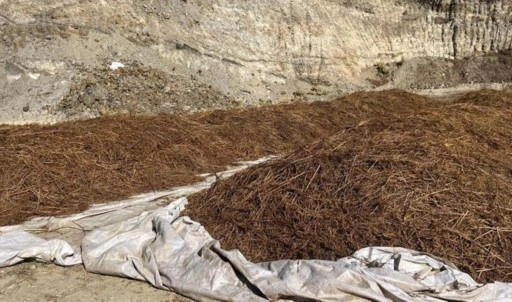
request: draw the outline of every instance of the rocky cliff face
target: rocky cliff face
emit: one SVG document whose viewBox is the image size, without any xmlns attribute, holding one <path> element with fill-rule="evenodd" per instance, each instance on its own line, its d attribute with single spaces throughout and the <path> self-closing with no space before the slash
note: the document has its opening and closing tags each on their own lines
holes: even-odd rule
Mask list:
<svg viewBox="0 0 512 302">
<path fill-rule="evenodd" d="M 250 1 L 228 0 L 112 0 L 90 1 L 66 0 L 0 0 L 0 38 L 4 42 L 0 48 L 0 62 L 22 65 L 34 72 L 48 69 L 64 78 L 69 78 L 77 68 L 96 68 L 111 60 L 136 61 L 151 67 L 193 77 L 225 93 L 247 100 L 286 98 L 295 93 L 309 92 L 313 87 L 316 95 L 331 95 L 357 89 L 370 88 L 368 69 L 377 64 L 406 61 L 416 57 L 460 58 L 477 54 L 505 51 L 512 48 L 512 0 L 271 0 Z"/>
</svg>

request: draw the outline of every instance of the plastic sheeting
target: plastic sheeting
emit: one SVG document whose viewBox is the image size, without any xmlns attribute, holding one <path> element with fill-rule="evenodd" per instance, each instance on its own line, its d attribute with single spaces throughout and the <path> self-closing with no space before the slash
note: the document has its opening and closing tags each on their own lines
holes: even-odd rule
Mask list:
<svg viewBox="0 0 512 302">
<path fill-rule="evenodd" d="M 400 248 L 380 247 L 370 247 L 357 251 L 354 255 L 334 261 L 308 260 L 283 260 L 264 263 L 254 263 L 247 261 L 239 251 L 226 251 L 200 224 L 180 214 L 187 204 L 186 195 L 208 187 L 215 180 L 208 178 L 205 182 L 164 192 L 142 195 L 120 202 L 95 207 L 83 213 L 63 218 L 38 218 L 21 225 L 0 228 L 0 268 L 30 259 L 66 266 L 83 263 L 87 271 L 146 281 L 158 288 L 173 291 L 200 301 L 421 301 L 512 301 L 512 284 L 496 282 L 484 285 L 476 283 L 470 276 L 460 271 L 448 261 L 428 254 Z M 223 175 L 228 176 L 240 168 L 236 168 Z M 31 234 L 36 233 L 47 240 Z"/>
<path fill-rule="evenodd" d="M 512 298 L 512 284 L 494 283 L 483 286 L 478 284 L 468 275 L 457 270 L 453 264 L 430 255 L 399 248 L 368 248 L 360 250 L 352 256 L 335 261 L 286 260 L 255 264 L 248 261 L 237 251 L 224 251 L 201 225 L 186 217 L 179 217 L 179 211 L 185 207 L 186 199 L 180 199 L 166 208 L 144 214 L 134 219 L 93 231 L 85 237 L 82 245 L 84 265 L 88 271 L 131 278 L 146 281 L 159 288 L 172 290 L 195 299 L 205 301 L 215 300 L 230 301 L 286 300 L 301 301 L 315 300 L 328 301 L 346 301 L 366 299 L 372 301 L 437 301 L 442 300 L 475 301 Z"/>
<path fill-rule="evenodd" d="M 303 260 L 284 260 L 265 263 L 253 263 L 246 260 L 240 252 L 223 250 L 220 245 L 201 225 L 187 217 L 179 217 L 186 204 L 186 198 L 180 198 L 166 207 L 142 213 L 138 216 L 90 231 L 83 237 L 81 257 L 87 271 L 147 281 L 156 287 L 173 291 L 201 301 L 265 301 L 269 300 L 296 301 L 454 301 L 507 301 L 512 299 L 512 285 L 498 282 L 485 285 L 478 284 L 468 275 L 458 270 L 449 262 L 431 255 L 399 248 L 373 247 L 362 249 L 351 256 L 337 261 Z M 27 259 L 32 259 L 64 265 L 80 264 L 80 254 L 75 253 L 69 244 L 61 240 L 44 240 L 24 231 L 15 231 L 0 236 L 0 266 L 8 266 Z"/>
<path fill-rule="evenodd" d="M 18 231 L 16 232 L 11 232 L 4 235 L 0 236 L 0 267 L 10 266 L 27 260 L 36 260 L 42 262 L 53 262 L 58 265 L 67 266 L 74 265 L 82 263 L 80 254 L 76 254 L 71 246 L 65 241 L 57 239 L 47 241 L 24 231 Z"/>
</svg>

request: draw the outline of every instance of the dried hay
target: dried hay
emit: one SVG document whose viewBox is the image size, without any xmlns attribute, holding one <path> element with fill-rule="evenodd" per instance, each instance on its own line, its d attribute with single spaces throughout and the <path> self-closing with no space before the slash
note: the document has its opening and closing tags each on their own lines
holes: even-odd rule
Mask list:
<svg viewBox="0 0 512 302">
<path fill-rule="evenodd" d="M 512 150 L 512 109 L 508 104 L 512 99 L 509 94 L 505 102 L 483 101 L 479 98 L 491 96 L 499 101 L 503 99 L 494 92 L 485 91 L 464 97 L 436 108 L 432 107 L 412 113 L 378 116 L 355 123 L 326 140 L 296 151 L 282 158 L 246 170 L 229 179 L 218 182 L 211 189 L 193 196 L 187 214 L 202 223 L 227 248 L 238 248 L 251 261 L 265 261 L 279 259 L 335 259 L 351 254 L 358 249 L 369 246 L 399 246 L 432 253 L 449 259 L 480 281 L 512 281 Z M 474 105 L 483 103 L 489 106 Z"/>
<path fill-rule="evenodd" d="M 86 209 L 91 204 L 113 200 L 144 192 L 163 189 L 197 180 L 195 174 L 223 170 L 224 166 L 238 160 L 253 159 L 272 154 L 292 153 L 278 160 L 251 169 L 217 185 L 192 199 L 189 214 L 200 221 L 229 248 L 240 248 L 252 261 L 284 258 L 312 258 L 335 259 L 367 245 L 396 245 L 430 252 L 449 258 L 481 281 L 495 280 L 511 281 L 512 218 L 511 191 L 512 90 L 501 92 L 486 90 L 469 94 L 445 103 L 400 91 L 357 93 L 332 102 L 307 104 L 303 103 L 242 110 L 218 111 L 190 116 L 119 116 L 47 126 L 0 126 L 0 225 L 17 223 L 34 216 L 70 214 Z"/>
<path fill-rule="evenodd" d="M 84 210 L 92 204 L 115 200 L 139 193 L 165 189 L 197 180 L 197 174 L 224 170 L 225 166 L 239 160 L 255 159 L 267 155 L 283 153 L 311 142 L 316 139 L 331 135 L 360 116 L 381 112 L 385 109 L 374 104 L 381 102 L 398 109 L 405 98 L 410 106 L 405 106 L 409 111 L 415 103 L 423 106 L 428 102 L 426 98 L 399 91 L 391 91 L 383 93 L 360 93 L 335 102 L 306 104 L 301 103 L 279 106 L 226 111 L 217 111 L 190 116 L 163 115 L 153 116 L 116 116 L 90 120 L 71 122 L 50 126 L 0 126 L 0 225 L 16 224 L 34 216 L 64 215 Z"/>
</svg>

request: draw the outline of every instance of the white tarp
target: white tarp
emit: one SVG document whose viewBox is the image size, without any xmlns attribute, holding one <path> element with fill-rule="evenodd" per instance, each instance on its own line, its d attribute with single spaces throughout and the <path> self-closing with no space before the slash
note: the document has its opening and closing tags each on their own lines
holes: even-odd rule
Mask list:
<svg viewBox="0 0 512 302">
<path fill-rule="evenodd" d="M 434 301 L 438 300 L 481 301 L 502 298 L 512 299 L 512 284 L 495 283 L 484 286 L 479 285 L 468 275 L 457 270 L 451 263 L 426 254 L 398 248 L 367 248 L 356 252 L 353 256 L 333 261 L 286 260 L 255 264 L 248 261 L 237 251 L 224 251 L 201 225 L 186 217 L 179 217 L 179 211 L 185 207 L 186 199 L 180 199 L 166 208 L 143 214 L 139 217 L 90 232 L 83 240 L 82 249 L 84 265 L 88 271 L 145 280 L 159 288 L 172 290 L 198 300 L 208 301 L 212 300 L 235 301 L 284 300 L 305 301 L 310 300 L 333 301 L 348 301 L 363 298 L 372 301 Z"/>
<path fill-rule="evenodd" d="M 353 300 L 386 301 L 501 301 L 510 301 L 512 297 L 512 285 L 498 282 L 480 286 L 468 275 L 459 271 L 449 262 L 423 253 L 397 248 L 374 247 L 362 249 L 351 256 L 334 261 L 304 260 L 284 260 L 258 264 L 247 261 L 239 251 L 224 251 L 201 225 L 180 214 L 186 204 L 186 198 L 181 198 L 166 207 L 142 213 L 138 216 L 88 232 L 83 239 L 81 256 L 86 269 L 91 272 L 113 275 L 147 281 L 156 287 L 173 291 L 201 301 L 251 301 L 280 300 L 303 301 L 349 301 Z M 72 248 L 62 240 L 44 240 L 24 231 L 15 231 L 0 236 L 0 266 L 6 266 L 30 258 L 62 265 L 80 264 L 80 254 L 74 253 Z"/>
<path fill-rule="evenodd" d="M 253 263 L 246 260 L 240 252 L 223 250 L 218 242 L 199 224 L 181 214 L 187 202 L 182 196 L 207 187 L 214 181 L 210 179 L 206 182 L 161 193 L 148 194 L 113 204 L 94 207 L 83 213 L 64 218 L 36 219 L 21 225 L 0 228 L 0 268 L 30 259 L 66 266 L 83 263 L 87 271 L 147 281 L 157 288 L 174 291 L 186 296 L 203 301 L 429 301 L 512 301 L 512 285 L 498 282 L 482 285 L 477 283 L 468 275 L 460 271 L 450 262 L 431 255 L 400 248 L 374 247 L 365 248 L 348 257 L 333 261 L 307 260 L 283 260 L 264 263 Z M 177 199 L 169 204 L 170 198 Z"/>
<path fill-rule="evenodd" d="M 23 261 L 34 259 L 41 262 L 53 262 L 59 265 L 66 266 L 74 265 L 82 263 L 80 254 L 76 254 L 71 246 L 65 241 L 57 239 L 47 241 L 24 231 L 15 231 L 0 236 L 0 267 L 10 266 Z"/>
</svg>

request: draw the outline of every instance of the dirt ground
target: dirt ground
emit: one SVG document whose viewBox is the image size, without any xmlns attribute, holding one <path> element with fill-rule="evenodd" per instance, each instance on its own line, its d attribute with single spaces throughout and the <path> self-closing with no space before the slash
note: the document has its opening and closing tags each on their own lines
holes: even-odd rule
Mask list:
<svg viewBox="0 0 512 302">
<path fill-rule="evenodd" d="M 508 53 L 502 53 L 487 55 L 479 55 L 458 59 L 420 58 L 416 58 L 403 62 L 399 63 L 394 72 L 390 67 L 388 76 L 391 80 L 394 87 L 402 89 L 422 89 L 443 88 L 452 87 L 463 84 L 486 83 L 508 83 L 512 82 L 512 56 Z"/>
<path fill-rule="evenodd" d="M 242 106 L 241 102 L 229 97 L 194 79 L 168 73 L 134 63 L 114 71 L 107 68 L 93 70 L 89 72 L 85 72 L 72 83 L 69 93 L 60 101 L 55 110 L 64 113 L 67 119 L 95 117 L 119 113 L 142 114 L 152 114 L 165 113 L 186 114 L 195 113 L 207 110 L 234 108 Z"/>
<path fill-rule="evenodd" d="M 24 263 L 12 267 L 0 268 L 0 300 L 4 301 L 43 302 L 51 302 L 64 301 L 68 302 L 105 301 L 131 301 L 135 302 L 144 301 L 166 302 L 177 301 L 192 301 L 176 294 L 154 288 L 147 283 L 123 278 L 93 274 L 86 272 L 82 266 L 66 267 L 36 263 Z"/>
</svg>

